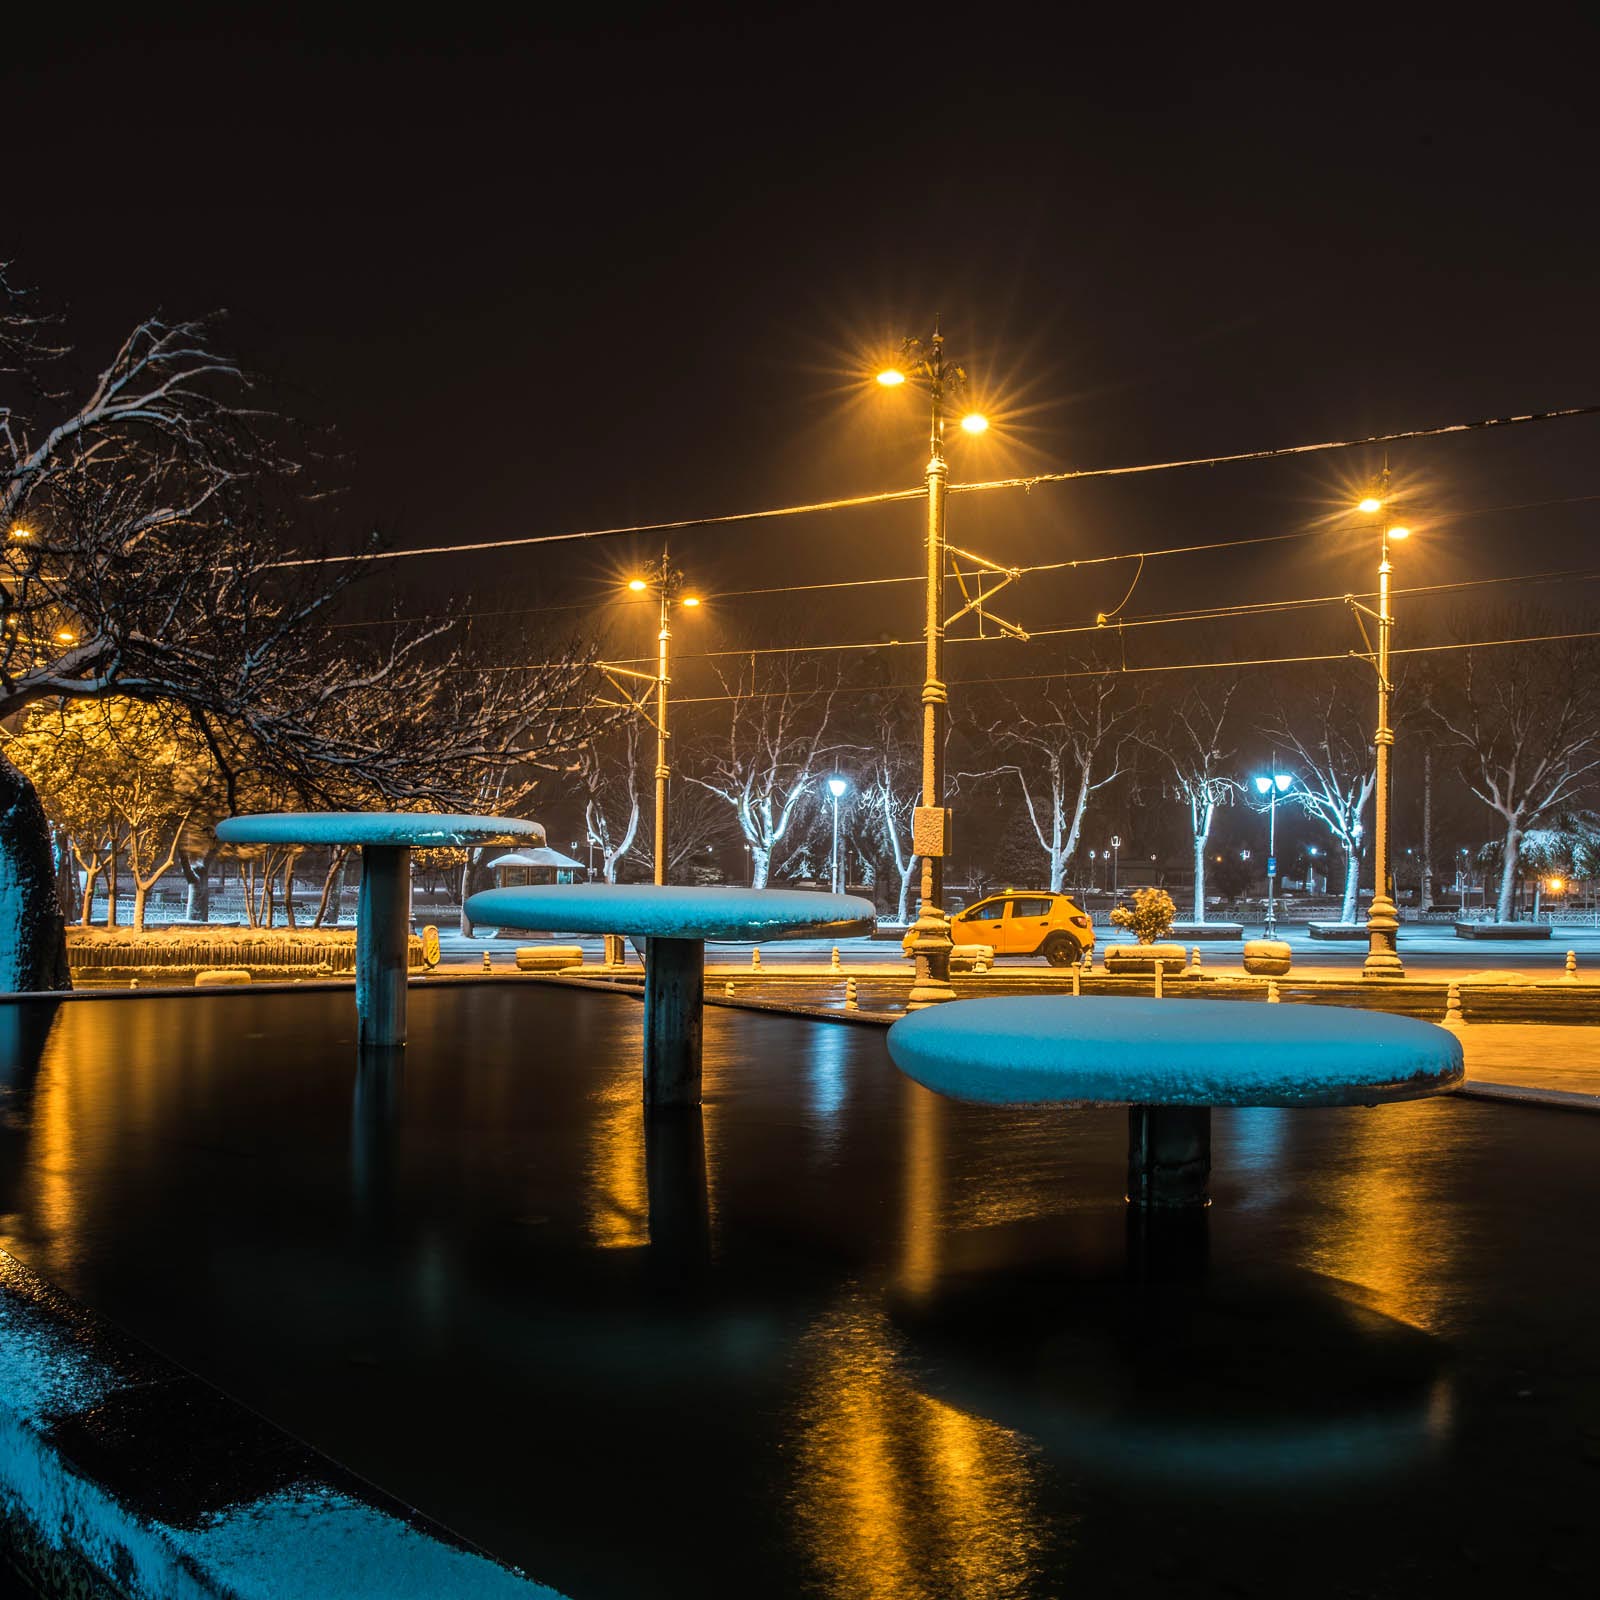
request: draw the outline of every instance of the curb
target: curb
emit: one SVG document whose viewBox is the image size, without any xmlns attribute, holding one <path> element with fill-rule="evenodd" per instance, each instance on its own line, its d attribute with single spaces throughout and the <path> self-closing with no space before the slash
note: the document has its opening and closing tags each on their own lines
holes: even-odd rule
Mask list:
<svg viewBox="0 0 1600 1600">
<path fill-rule="evenodd" d="M 39 1593 L 98 1597 L 171 1596 L 197 1600 L 326 1600 L 413 1600 L 447 1595 L 462 1600 L 561 1600 L 556 1591 L 533 1582 L 368 1484 L 76 1303 L 0 1250 L 0 1546 Z"/>
</svg>

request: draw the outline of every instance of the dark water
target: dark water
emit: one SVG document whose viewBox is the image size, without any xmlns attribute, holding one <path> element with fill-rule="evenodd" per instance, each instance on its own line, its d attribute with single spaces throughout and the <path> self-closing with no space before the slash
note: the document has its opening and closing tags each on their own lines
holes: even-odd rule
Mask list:
<svg viewBox="0 0 1600 1600">
<path fill-rule="evenodd" d="M 361 1472 L 572 1596 L 937 1596 L 1594 1594 L 1600 1572 L 1591 1512 L 1600 1499 L 1600 1119 L 1459 1102 L 1359 1111 L 1218 1114 L 1216 1203 L 1198 1236 L 1129 1236 L 1122 1201 L 1123 1115 L 1004 1112 L 945 1104 L 899 1078 L 876 1030 L 709 1012 L 706 1109 L 646 1130 L 639 1105 L 636 1001 L 512 986 L 413 993 L 413 1039 L 402 1070 L 357 1072 L 347 993 L 0 1006 L 0 1243 L 82 1299 Z"/>
</svg>

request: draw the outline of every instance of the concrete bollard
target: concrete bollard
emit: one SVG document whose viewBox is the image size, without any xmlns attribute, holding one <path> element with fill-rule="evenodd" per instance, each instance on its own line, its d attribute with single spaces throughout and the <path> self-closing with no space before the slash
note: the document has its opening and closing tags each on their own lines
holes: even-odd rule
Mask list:
<svg viewBox="0 0 1600 1600">
<path fill-rule="evenodd" d="M 1197 946 L 1192 948 L 1191 954 L 1190 967 L 1193 972 L 1198 973 L 1202 965 L 1202 953 L 1200 947 Z"/>
<path fill-rule="evenodd" d="M 990 969 L 990 963 L 984 949 L 980 948 L 974 958 L 972 971 L 976 974 L 987 973 Z"/>
<path fill-rule="evenodd" d="M 1447 998 L 1446 1011 L 1442 1025 L 1448 1028 L 1457 1029 L 1465 1026 L 1465 1020 L 1461 1001 L 1460 982 L 1450 982 L 1447 987 Z"/>
<path fill-rule="evenodd" d="M 844 1004 L 846 1010 L 854 1010 L 859 1008 L 857 985 L 856 977 L 851 976 L 846 979 L 845 1000 Z"/>
<path fill-rule="evenodd" d="M 1154 978 L 1153 997 L 1159 999 L 1164 997 L 1164 968 L 1161 962 L 1157 961 L 1154 968 Z"/>
<path fill-rule="evenodd" d="M 1072 968 L 1072 994 L 1076 997 L 1081 996 L 1082 969 L 1075 964 Z"/>
<path fill-rule="evenodd" d="M 837 972 L 841 970 L 841 963 L 840 952 L 837 946 L 832 948 L 830 962 L 830 967 L 832 971 Z"/>
<path fill-rule="evenodd" d="M 732 998 L 735 993 L 734 985 L 732 980 L 725 981 L 723 993 L 725 998 Z"/>
<path fill-rule="evenodd" d="M 760 970 L 761 966 L 761 957 L 759 947 L 753 947 L 751 953 L 751 966 L 753 970 Z"/>
<path fill-rule="evenodd" d="M 1266 999 L 1268 1003 L 1281 1003 L 1277 981 L 1269 978 L 1267 984 L 1267 992 Z"/>
<path fill-rule="evenodd" d="M 129 989 L 136 989 L 140 986 L 138 977 L 135 976 L 130 979 Z"/>
<path fill-rule="evenodd" d="M 1577 982 L 1577 959 L 1575 950 L 1568 950 L 1565 957 L 1565 981 Z"/>
<path fill-rule="evenodd" d="M 1085 972 L 1092 971 L 1093 955 L 1092 947 L 1084 949 L 1081 965 Z"/>
<path fill-rule="evenodd" d="M 486 949 L 482 956 L 482 971 L 487 973 L 493 971 L 490 953 Z"/>
</svg>

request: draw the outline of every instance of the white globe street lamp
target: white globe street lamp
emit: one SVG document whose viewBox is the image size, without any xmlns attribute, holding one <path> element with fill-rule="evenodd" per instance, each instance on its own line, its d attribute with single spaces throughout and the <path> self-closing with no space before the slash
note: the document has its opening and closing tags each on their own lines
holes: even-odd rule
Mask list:
<svg viewBox="0 0 1600 1600">
<path fill-rule="evenodd" d="M 841 776 L 833 776 L 828 781 L 828 788 L 832 798 L 833 816 L 833 831 L 831 884 L 833 892 L 841 893 L 841 865 L 839 843 L 839 802 L 848 790 L 848 781 Z"/>
<path fill-rule="evenodd" d="M 1258 793 L 1268 801 L 1269 819 L 1269 853 L 1267 861 L 1267 880 L 1268 890 L 1264 924 L 1264 936 L 1269 939 L 1275 938 L 1275 883 L 1277 872 L 1275 848 L 1275 809 L 1278 796 L 1288 792 L 1295 780 L 1292 774 L 1277 772 L 1274 761 L 1273 771 L 1268 775 L 1256 775 L 1253 780 Z"/>
</svg>

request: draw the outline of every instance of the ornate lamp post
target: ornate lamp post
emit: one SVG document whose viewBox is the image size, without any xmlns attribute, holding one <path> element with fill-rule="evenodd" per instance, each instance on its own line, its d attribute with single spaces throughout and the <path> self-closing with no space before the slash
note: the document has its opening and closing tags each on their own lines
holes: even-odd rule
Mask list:
<svg viewBox="0 0 1600 1600">
<path fill-rule="evenodd" d="M 965 372 L 946 358 L 937 325 L 930 342 L 907 339 L 901 364 L 878 373 L 878 383 L 895 388 L 913 378 L 926 387 L 931 407 L 929 459 L 927 469 L 925 679 L 922 691 L 923 719 L 922 801 L 913 814 L 913 848 L 922 863 L 919 911 L 911 945 L 916 969 L 907 1009 L 918 1009 L 955 998 L 949 977 L 951 946 L 948 918 L 943 908 L 943 862 L 951 852 L 951 811 L 944 805 L 948 688 L 943 679 L 944 605 L 943 589 L 946 560 L 947 465 L 944 454 L 945 406 L 958 400 L 965 387 Z M 984 432 L 988 420 L 975 411 L 961 417 L 961 427 L 971 435 Z"/>
<path fill-rule="evenodd" d="M 1354 601 L 1349 601 L 1365 634 L 1363 614 L 1374 617 L 1377 630 L 1376 650 L 1369 649 L 1378 679 L 1377 727 L 1375 737 L 1374 892 L 1367 919 L 1369 950 L 1363 966 L 1364 977 L 1404 978 L 1404 967 L 1397 950 L 1398 912 L 1390 890 L 1390 823 L 1391 755 L 1395 737 L 1390 718 L 1392 686 L 1390 675 L 1390 645 L 1392 624 L 1390 543 L 1409 537 L 1409 528 L 1394 524 L 1389 504 L 1390 476 L 1386 466 L 1374 491 L 1361 501 L 1358 509 L 1365 515 L 1377 517 L 1380 536 L 1379 601 L 1376 613 Z"/>
</svg>

